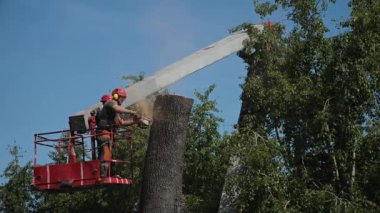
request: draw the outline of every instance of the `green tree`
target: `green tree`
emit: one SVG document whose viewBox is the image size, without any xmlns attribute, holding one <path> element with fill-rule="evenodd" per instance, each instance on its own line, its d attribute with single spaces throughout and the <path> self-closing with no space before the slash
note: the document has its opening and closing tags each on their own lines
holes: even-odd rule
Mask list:
<svg viewBox="0 0 380 213">
<path fill-rule="evenodd" d="M 187 209 L 191 212 L 217 212 L 224 179 L 224 175 L 226 171 L 228 163 L 228 147 L 227 140 L 223 140 L 218 130 L 219 124 L 224 121 L 215 114 L 219 112 L 216 106 L 216 100 L 210 100 L 210 96 L 216 85 L 211 85 L 203 94 L 196 91 L 195 94 L 198 102 L 193 108 L 189 123 L 188 136 L 185 155 L 185 165 L 183 177 L 183 190 L 186 199 Z"/>
<path fill-rule="evenodd" d="M 256 11 L 264 18 L 278 8 L 286 9 L 288 19 L 294 23 L 288 34 L 284 33 L 284 27 L 279 24 L 265 28 L 263 33 L 259 33 L 249 24 L 240 25 L 237 29 L 245 29 L 255 41 L 248 42 L 246 48 L 238 54 L 247 64 L 248 71 L 246 80 L 242 87 L 242 107 L 238 125 L 238 133 L 235 138 L 237 144 L 245 150 L 236 154 L 242 161 L 242 168 L 237 178 L 252 180 L 256 183 L 251 186 L 240 185 L 236 206 L 245 211 L 273 211 L 273 207 L 280 211 L 376 211 L 379 207 L 377 189 L 370 190 L 369 187 L 379 185 L 373 178 L 378 174 L 378 125 L 365 123 L 378 119 L 379 97 L 379 47 L 380 43 L 378 18 L 380 13 L 379 1 L 349 1 L 352 11 L 350 19 L 342 23 L 342 27 L 346 27 L 346 31 L 333 37 L 326 37 L 327 30 L 322 18 L 330 1 L 301 0 L 297 1 L 284 1 L 279 0 L 272 3 L 254 1 Z M 272 199 L 261 199 L 265 194 L 256 193 L 261 183 L 267 181 L 266 190 L 278 193 L 271 193 Z M 270 150 L 257 147 L 256 143 L 245 143 L 254 140 L 257 135 L 261 136 L 265 144 L 274 144 Z M 253 175 L 262 170 L 263 176 L 272 178 L 266 179 Z M 272 164 L 265 164 L 265 159 L 272 159 Z M 255 155 L 264 157 L 259 161 L 255 160 Z M 256 152 L 249 152 L 253 147 Z"/>
<path fill-rule="evenodd" d="M 20 165 L 19 161 L 22 156 L 20 147 L 15 144 L 9 149 L 9 151 L 13 159 L 11 160 L 1 176 L 3 178 L 7 181 L 5 184 L 0 186 L 0 212 L 34 212 L 39 205 L 39 194 L 30 191 L 30 186 L 32 182 L 32 171 L 31 162 L 29 162 L 24 166 Z"/>
<path fill-rule="evenodd" d="M 364 137 L 363 141 L 360 145 L 359 149 L 358 162 L 358 186 L 361 190 L 362 193 L 366 198 L 365 202 L 372 206 L 376 206 L 379 210 L 380 198 L 380 179 L 378 178 L 380 173 L 380 144 L 379 140 L 380 136 L 380 122 L 379 117 L 372 126 L 368 130 L 368 134 Z"/>
<path fill-rule="evenodd" d="M 287 151 L 280 146 L 284 143 L 280 138 L 283 134 L 281 127 L 283 121 L 281 117 L 284 113 L 282 110 L 286 103 L 291 101 L 291 93 L 294 88 L 288 80 L 287 76 L 281 69 L 285 62 L 285 40 L 281 37 L 284 29 L 281 25 L 275 25 L 272 27 L 265 27 L 262 34 L 249 24 L 243 24 L 236 29 L 246 29 L 250 36 L 257 41 L 249 43 L 243 51 L 239 52 L 239 56 L 248 64 L 248 73 L 245 82 L 242 86 L 243 92 L 241 98 L 243 100 L 238 123 L 238 128 L 232 139 L 234 145 L 233 154 L 235 157 L 235 171 L 227 182 L 226 188 L 229 195 L 230 205 L 235 206 L 235 209 L 243 212 L 268 212 L 286 210 L 289 204 L 287 197 L 286 184 L 288 168 L 284 166 L 290 163 L 286 157 Z"/>
</svg>

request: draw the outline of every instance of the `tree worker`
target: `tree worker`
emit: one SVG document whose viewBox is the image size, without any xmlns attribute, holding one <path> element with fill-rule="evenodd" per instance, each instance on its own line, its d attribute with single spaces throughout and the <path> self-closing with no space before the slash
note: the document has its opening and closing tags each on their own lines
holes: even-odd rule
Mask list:
<svg viewBox="0 0 380 213">
<path fill-rule="evenodd" d="M 111 94 L 104 94 L 100 99 L 101 104 L 102 102 L 102 106 L 98 108 L 97 108 L 91 112 L 91 117 L 89 118 L 89 122 L 91 126 L 90 128 L 94 129 L 94 131 L 97 125 L 98 127 L 99 123 L 99 113 L 102 108 L 106 102 L 113 99 Z M 99 157 L 103 151 L 103 149 L 100 144 L 101 142 L 96 138 L 97 143 L 97 159 L 101 159 Z M 93 160 L 94 158 L 95 160 L 96 156 L 93 156 Z M 95 136 L 94 137 L 95 139 Z"/>
<path fill-rule="evenodd" d="M 121 126 L 129 126 L 134 124 L 138 124 L 141 117 L 139 114 L 134 111 L 124 108 L 120 105 L 126 100 L 127 96 L 126 91 L 121 88 L 115 88 L 112 93 L 112 99 L 108 100 L 103 103 L 103 108 L 99 112 L 97 116 L 97 134 L 101 134 L 97 137 L 99 148 L 99 159 L 103 161 L 109 161 L 102 163 L 101 174 L 106 177 L 112 156 L 111 152 L 112 148 L 110 142 L 111 138 L 111 134 L 114 132 L 114 128 Z M 127 113 L 132 115 L 134 119 L 125 120 L 121 118 L 121 113 Z"/>
<path fill-rule="evenodd" d="M 102 96 L 100 101 L 104 106 L 105 102 L 106 102 L 112 99 L 112 95 L 108 94 L 106 94 Z"/>
<path fill-rule="evenodd" d="M 100 100 L 101 104 L 102 102 L 102 107 L 103 107 L 106 102 L 113 99 L 111 94 L 106 94 L 102 96 Z M 99 123 L 99 114 L 102 108 L 97 108 L 97 109 L 92 112 L 91 112 L 94 116 L 95 114 L 96 124 L 98 127 Z"/>
</svg>

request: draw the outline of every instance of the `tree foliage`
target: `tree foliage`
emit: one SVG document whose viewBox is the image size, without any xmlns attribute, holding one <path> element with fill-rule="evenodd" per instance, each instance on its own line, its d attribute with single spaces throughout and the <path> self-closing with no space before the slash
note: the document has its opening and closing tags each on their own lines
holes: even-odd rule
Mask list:
<svg viewBox="0 0 380 213">
<path fill-rule="evenodd" d="M 252 39 L 238 55 L 246 62 L 248 71 L 241 98 L 243 102 L 236 137 L 236 143 L 240 144 L 237 154 L 242 160 L 243 167 L 236 177 L 239 191 L 235 205 L 244 211 L 282 211 L 379 211 L 378 192 L 378 181 L 373 178 L 379 175 L 378 155 L 379 137 L 378 131 L 379 107 L 379 47 L 380 43 L 378 18 L 380 13 L 380 3 L 376 1 L 351 1 L 352 14 L 350 19 L 341 24 L 348 30 L 333 37 L 326 37 L 327 29 L 324 25 L 322 17 L 329 3 L 328 1 L 278 1 L 272 4 L 255 1 L 256 11 L 263 17 L 272 13 L 274 9 L 282 7 L 288 11 L 288 19 L 295 23 L 289 34 L 285 34 L 283 26 L 278 23 L 271 27 L 266 27 L 261 34 L 249 24 L 243 24 L 235 29 L 246 29 Z M 264 139 L 261 143 L 253 143 L 258 134 Z M 251 180 L 255 183 L 249 186 L 241 180 Z M 273 192 L 269 198 L 264 193 L 269 191 Z M 264 182 L 266 188 L 259 190 Z M 274 164 L 265 164 L 265 159 Z M 261 148 L 270 145 L 271 149 Z"/>
<path fill-rule="evenodd" d="M 210 100 L 210 95 L 215 88 L 215 85 L 211 85 L 204 93 L 195 92 L 198 102 L 193 108 L 189 123 L 187 145 L 185 155 L 185 165 L 183 177 L 183 189 L 186 199 L 187 207 L 190 212 L 217 212 L 224 180 L 224 175 L 227 169 L 229 152 L 228 140 L 224 140 L 218 130 L 219 124 L 224 121 L 215 114 L 219 112 L 217 108 L 215 100 Z"/>
<path fill-rule="evenodd" d="M 11 160 L 1 176 L 3 178 L 7 181 L 5 184 L 0 186 L 0 212 L 31 212 L 38 208 L 40 200 L 39 199 L 39 194 L 31 192 L 30 186 L 32 179 L 32 171 L 31 162 L 26 163 L 24 166 L 20 165 L 21 152 L 21 148 L 15 144 L 8 149 L 13 159 Z"/>
</svg>

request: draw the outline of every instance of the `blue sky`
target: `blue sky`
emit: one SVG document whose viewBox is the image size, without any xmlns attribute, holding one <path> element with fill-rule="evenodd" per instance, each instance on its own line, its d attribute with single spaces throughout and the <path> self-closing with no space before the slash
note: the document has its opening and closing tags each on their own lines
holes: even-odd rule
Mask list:
<svg viewBox="0 0 380 213">
<path fill-rule="evenodd" d="M 162 68 L 228 35 L 228 30 L 244 22 L 258 23 L 262 21 L 253 11 L 251 0 L 234 1 L 230 0 L 207 1 L 197 0 L 166 0 L 162 1 L 144 0 L 138 1 L 116 0 L 109 1 L 97 0 L 70 0 L 62 1 L 40 0 L 31 1 L 17 0 L 1 0 L 0 5 L 0 94 L 1 100 L 0 121 L 0 150 L 5 153 L 0 158 L 0 172 L 4 169 L 11 158 L 6 148 L 15 141 L 24 150 L 22 163 L 33 159 L 33 133 L 68 129 L 68 117 L 81 110 L 97 102 L 101 96 L 118 86 L 124 86 L 125 82 L 120 78 L 124 75 L 136 75 L 143 71 L 147 77 Z M 194 90 L 202 91 L 215 82 L 216 88 L 212 96 L 218 103 L 218 108 L 223 111 L 218 115 L 226 121 L 221 127 L 221 131 L 231 131 L 240 111 L 240 86 L 246 73 L 244 63 L 235 54 L 177 83 L 169 88 L 175 94 L 194 98 Z M 334 18 L 340 20 L 348 15 L 347 1 L 338 1 L 337 5 L 331 6 L 326 21 Z M 280 21 L 285 23 L 283 13 L 277 13 L 269 19 L 274 22 Z M 329 24 L 333 30 L 334 23 Z"/>
</svg>

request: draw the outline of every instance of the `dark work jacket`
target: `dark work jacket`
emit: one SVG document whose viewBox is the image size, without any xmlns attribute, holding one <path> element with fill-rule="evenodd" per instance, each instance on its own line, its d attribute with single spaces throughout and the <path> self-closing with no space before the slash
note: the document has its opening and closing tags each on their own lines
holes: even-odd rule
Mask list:
<svg viewBox="0 0 380 213">
<path fill-rule="evenodd" d="M 104 130 L 109 129 L 117 124 L 115 122 L 115 117 L 118 116 L 118 112 L 117 114 L 112 107 L 116 104 L 118 104 L 117 101 L 113 100 L 109 100 L 104 104 L 102 109 L 97 113 L 97 126 L 99 130 Z"/>
</svg>

